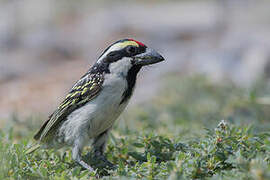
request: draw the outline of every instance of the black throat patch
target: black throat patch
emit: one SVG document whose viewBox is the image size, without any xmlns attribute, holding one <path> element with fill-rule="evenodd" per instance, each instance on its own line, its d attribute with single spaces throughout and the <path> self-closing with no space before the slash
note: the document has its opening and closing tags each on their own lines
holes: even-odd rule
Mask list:
<svg viewBox="0 0 270 180">
<path fill-rule="evenodd" d="M 140 70 L 142 66 L 136 65 L 134 65 L 128 72 L 128 73 L 126 77 L 127 82 L 128 86 L 126 90 L 124 92 L 122 96 L 123 98 L 120 103 L 120 105 L 126 101 L 130 98 L 133 92 L 134 87 L 136 82 L 137 75 Z"/>
</svg>

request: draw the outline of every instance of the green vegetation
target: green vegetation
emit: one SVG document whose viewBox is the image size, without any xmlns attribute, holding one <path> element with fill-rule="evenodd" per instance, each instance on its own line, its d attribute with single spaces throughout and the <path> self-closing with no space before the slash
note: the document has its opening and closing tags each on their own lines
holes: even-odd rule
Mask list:
<svg viewBox="0 0 270 180">
<path fill-rule="evenodd" d="M 91 173 L 82 169 L 72 161 L 70 149 L 57 151 L 49 150 L 39 150 L 29 155 L 25 155 L 25 151 L 33 142 L 31 138 L 34 129 L 38 129 L 37 119 L 29 120 L 24 124 L 20 123 L 20 118 L 12 118 L 6 127 L 0 131 L 0 179 L 88 179 L 97 175 L 106 179 L 209 179 L 270 179 L 270 105 L 267 98 L 270 89 L 263 81 L 248 89 L 237 88 L 231 83 L 215 84 L 203 77 L 193 77 L 180 79 L 178 75 L 172 75 L 166 79 L 165 88 L 159 93 L 157 97 L 136 107 L 130 107 L 126 113 L 120 118 L 120 123 L 113 129 L 106 153 L 108 159 L 116 165 L 114 170 L 95 162 L 87 152 L 91 151 L 90 147 L 86 149 L 84 158 L 95 167 L 101 167 L 95 172 Z"/>
</svg>

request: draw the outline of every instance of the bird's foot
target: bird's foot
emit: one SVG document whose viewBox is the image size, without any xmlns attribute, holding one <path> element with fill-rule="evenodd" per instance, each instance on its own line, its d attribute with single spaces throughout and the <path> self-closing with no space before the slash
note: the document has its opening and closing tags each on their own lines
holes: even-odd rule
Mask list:
<svg viewBox="0 0 270 180">
<path fill-rule="evenodd" d="M 81 160 L 80 160 L 76 162 L 84 168 L 90 171 L 90 172 L 94 172 L 95 170 L 89 165 L 85 162 Z M 98 180 L 100 177 L 98 173 L 96 173 L 95 176 Z"/>
<path fill-rule="evenodd" d="M 103 153 L 95 152 L 91 152 L 86 155 L 86 156 L 88 160 L 89 164 L 91 164 L 91 166 L 98 168 L 106 168 L 111 170 L 116 168 L 116 167 L 113 163 L 109 161 Z"/>
<path fill-rule="evenodd" d="M 78 165 L 79 164 L 84 168 L 92 172 L 94 172 L 94 169 L 89 165 L 88 164 L 81 160 L 77 160 Z"/>
<path fill-rule="evenodd" d="M 115 169 L 116 167 L 113 163 L 108 160 L 105 155 L 97 155 L 99 156 L 95 156 L 95 160 L 96 159 L 107 167 L 109 167 L 109 169 Z"/>
</svg>

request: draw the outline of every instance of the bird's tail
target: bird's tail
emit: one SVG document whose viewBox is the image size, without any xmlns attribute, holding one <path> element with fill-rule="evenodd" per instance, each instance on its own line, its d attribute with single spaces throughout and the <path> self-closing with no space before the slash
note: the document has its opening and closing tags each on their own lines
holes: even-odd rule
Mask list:
<svg viewBox="0 0 270 180">
<path fill-rule="evenodd" d="M 41 145 L 40 144 L 36 144 L 34 145 L 25 151 L 26 156 L 28 154 L 34 153 L 33 152 L 40 148 Z"/>
</svg>

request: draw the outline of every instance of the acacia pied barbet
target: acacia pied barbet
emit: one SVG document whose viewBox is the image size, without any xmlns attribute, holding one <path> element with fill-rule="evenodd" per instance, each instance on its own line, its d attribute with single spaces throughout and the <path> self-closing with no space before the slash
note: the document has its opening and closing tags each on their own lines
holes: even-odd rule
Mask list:
<svg viewBox="0 0 270 180">
<path fill-rule="evenodd" d="M 100 157 L 105 161 L 107 161 L 103 154 L 105 149 L 108 133 L 111 129 L 115 121 L 127 105 L 132 94 L 136 81 L 137 74 L 143 66 L 160 62 L 164 60 L 162 56 L 154 50 L 147 47 L 142 43 L 132 39 L 124 39 L 116 42 L 109 46 L 101 55 L 93 66 L 76 82 L 60 105 L 44 123 L 38 132 L 35 134 L 34 139 L 38 141 L 38 145 L 43 148 L 60 148 L 64 146 L 72 146 L 72 158 L 78 163 L 88 170 L 92 171 L 91 166 L 84 162 L 80 156 L 84 146 L 93 140 L 93 151 L 96 157 Z"/>
</svg>

